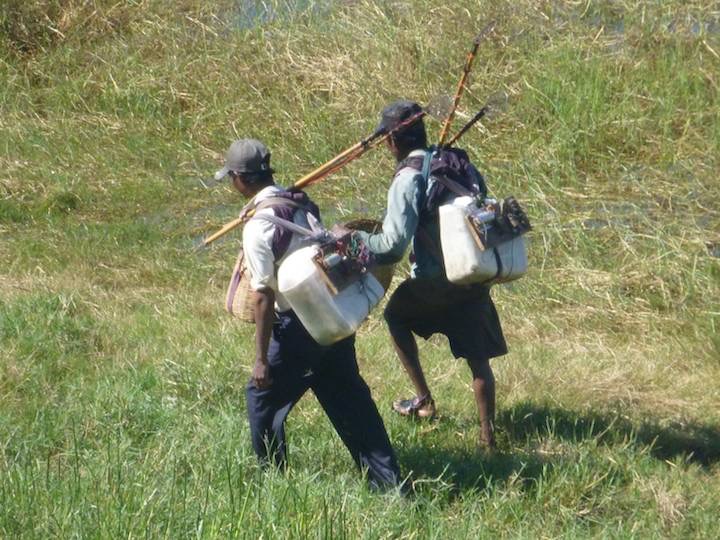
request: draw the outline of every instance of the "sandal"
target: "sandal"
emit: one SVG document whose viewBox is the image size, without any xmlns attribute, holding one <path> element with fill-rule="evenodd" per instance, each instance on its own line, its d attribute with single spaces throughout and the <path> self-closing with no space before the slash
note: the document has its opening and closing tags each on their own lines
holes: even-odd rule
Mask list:
<svg viewBox="0 0 720 540">
<path fill-rule="evenodd" d="M 401 399 L 393 402 L 393 410 L 403 416 L 416 416 L 422 418 L 434 418 L 437 412 L 434 401 L 428 393 L 427 395 L 420 397 L 416 397 L 408 399 Z"/>
</svg>

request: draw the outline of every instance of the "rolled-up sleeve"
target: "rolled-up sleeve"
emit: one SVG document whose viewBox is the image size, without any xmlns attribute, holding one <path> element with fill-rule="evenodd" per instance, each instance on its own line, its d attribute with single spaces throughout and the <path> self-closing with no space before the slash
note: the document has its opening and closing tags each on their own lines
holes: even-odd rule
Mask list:
<svg viewBox="0 0 720 540">
<path fill-rule="evenodd" d="M 273 229 L 271 223 L 264 220 L 254 219 L 247 223 L 243 231 L 243 248 L 246 262 L 250 275 L 250 286 L 252 290 L 258 291 L 269 288 L 277 292 L 277 282 L 275 274 L 275 260 L 272 250 Z"/>
<path fill-rule="evenodd" d="M 375 255 L 378 263 L 383 264 L 395 263 L 400 260 L 414 235 L 418 224 L 421 198 L 421 192 L 420 188 L 422 176 L 409 168 L 399 172 L 393 181 L 388 193 L 387 213 L 384 219 L 382 232 L 377 234 L 359 233 L 361 237 Z"/>
</svg>

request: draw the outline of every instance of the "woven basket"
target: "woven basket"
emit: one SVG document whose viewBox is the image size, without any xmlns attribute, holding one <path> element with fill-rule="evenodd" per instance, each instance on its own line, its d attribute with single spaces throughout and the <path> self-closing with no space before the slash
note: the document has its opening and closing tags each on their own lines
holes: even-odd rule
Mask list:
<svg viewBox="0 0 720 540">
<path fill-rule="evenodd" d="M 382 223 L 376 220 L 368 219 L 355 219 L 344 224 L 345 227 L 352 230 L 358 230 L 372 234 L 374 234 L 382 231 Z M 377 265 L 372 268 L 371 272 L 378 281 L 383 287 L 386 293 L 390 285 L 394 272 L 394 267 L 393 263 L 388 265 Z"/>
<path fill-rule="evenodd" d="M 232 315 L 244 322 L 254 323 L 254 309 L 252 299 L 253 296 L 250 287 L 250 277 L 244 261 L 244 251 L 241 249 L 235 264 L 229 286 L 226 294 L 225 309 Z"/>
</svg>

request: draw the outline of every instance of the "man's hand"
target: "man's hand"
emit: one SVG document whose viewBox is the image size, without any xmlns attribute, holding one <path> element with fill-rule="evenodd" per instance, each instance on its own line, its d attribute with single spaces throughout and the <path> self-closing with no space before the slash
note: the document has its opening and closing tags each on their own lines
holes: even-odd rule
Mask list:
<svg viewBox="0 0 720 540">
<path fill-rule="evenodd" d="M 269 365 L 261 360 L 257 359 L 252 370 L 251 377 L 257 389 L 266 389 L 273 383 L 270 373 Z"/>
</svg>

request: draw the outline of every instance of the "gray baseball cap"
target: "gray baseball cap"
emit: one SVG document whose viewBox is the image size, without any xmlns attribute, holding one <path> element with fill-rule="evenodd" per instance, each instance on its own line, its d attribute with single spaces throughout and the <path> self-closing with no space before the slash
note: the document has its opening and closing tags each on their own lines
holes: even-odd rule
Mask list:
<svg viewBox="0 0 720 540">
<path fill-rule="evenodd" d="M 271 153 L 263 143 L 255 139 L 241 139 L 233 142 L 226 153 L 225 166 L 215 173 L 215 179 L 220 180 L 227 176 L 230 171 L 247 174 L 252 173 L 264 172 L 273 173 L 270 164 Z"/>
</svg>

